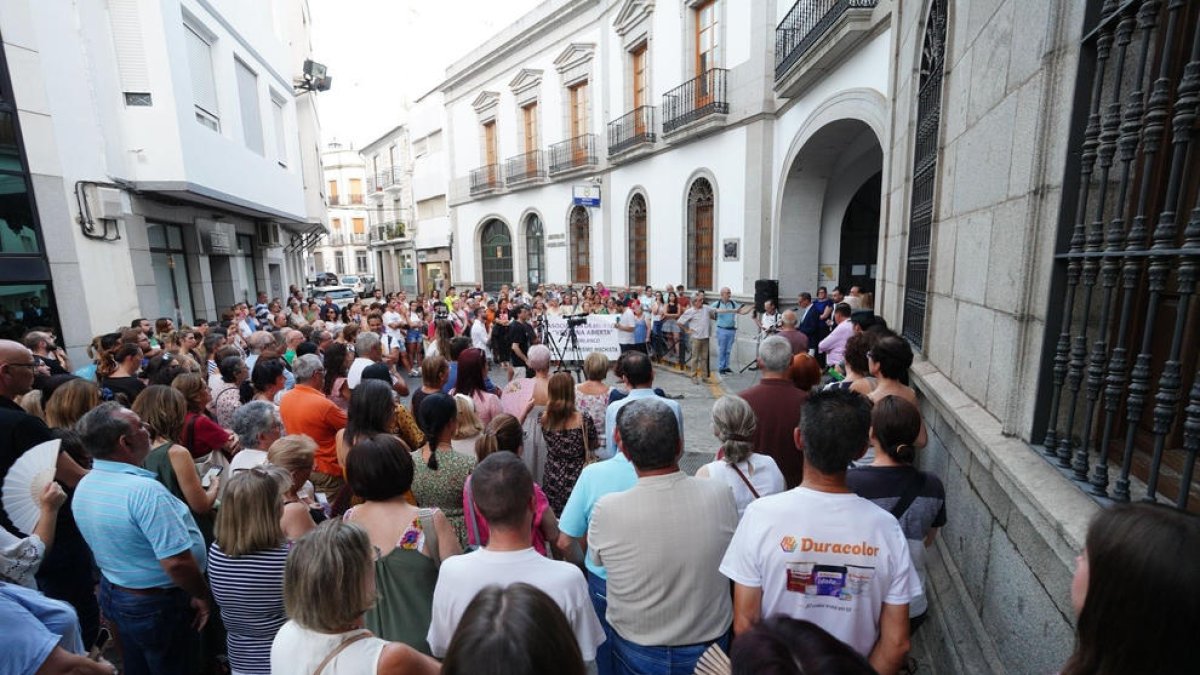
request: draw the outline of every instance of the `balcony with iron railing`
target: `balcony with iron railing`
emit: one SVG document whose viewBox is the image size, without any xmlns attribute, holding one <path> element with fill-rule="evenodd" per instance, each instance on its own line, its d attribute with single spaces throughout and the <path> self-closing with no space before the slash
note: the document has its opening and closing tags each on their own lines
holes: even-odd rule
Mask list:
<svg viewBox="0 0 1200 675">
<path fill-rule="evenodd" d="M 549 146 L 549 173 L 553 175 L 594 168 L 598 163 L 596 144 L 597 138 L 595 134 L 584 134 Z"/>
<path fill-rule="evenodd" d="M 510 187 L 523 184 L 532 183 L 546 178 L 546 169 L 542 150 L 534 150 L 529 152 L 509 158 L 505 163 L 505 176 L 506 184 Z"/>
<path fill-rule="evenodd" d="M 724 124 L 724 117 L 730 111 L 727 95 L 727 69 L 714 68 L 667 92 L 663 97 L 663 135 L 670 140 L 701 133 L 720 127 Z"/>
<path fill-rule="evenodd" d="M 872 15 L 879 0 L 797 0 L 775 31 L 775 89 L 780 96 L 785 98 L 795 96 L 829 71 L 863 39 L 870 35 L 872 27 Z"/>
<path fill-rule="evenodd" d="M 364 202 L 364 198 L 363 194 L 349 194 L 348 204 L 353 205 L 362 205 Z"/>
<path fill-rule="evenodd" d="M 656 141 L 656 121 L 655 106 L 641 106 L 611 122 L 608 126 L 608 154 L 610 158 L 629 153 L 637 148 L 649 148 Z"/>
<path fill-rule="evenodd" d="M 327 206 L 339 206 L 342 201 L 339 195 L 329 195 L 327 198 Z"/>
<path fill-rule="evenodd" d="M 377 243 L 395 240 L 402 239 L 406 236 L 407 230 L 405 223 L 400 221 L 391 221 L 374 225 L 370 229 L 370 243 Z"/>
<path fill-rule="evenodd" d="M 400 190 L 404 184 L 405 170 L 400 166 L 394 166 L 384 171 L 385 177 L 384 190 Z"/>
<path fill-rule="evenodd" d="M 469 190 L 471 196 L 485 195 L 500 190 L 503 186 L 501 168 L 499 164 L 489 164 L 469 171 Z"/>
</svg>

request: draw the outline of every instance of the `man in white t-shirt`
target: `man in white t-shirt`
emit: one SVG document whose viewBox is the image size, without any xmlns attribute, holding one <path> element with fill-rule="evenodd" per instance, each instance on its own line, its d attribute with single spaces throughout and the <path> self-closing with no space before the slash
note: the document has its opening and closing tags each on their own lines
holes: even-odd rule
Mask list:
<svg viewBox="0 0 1200 675">
<path fill-rule="evenodd" d="M 500 452 L 488 457 L 474 468 L 469 484 L 470 496 L 478 511 L 486 518 L 489 529 L 488 544 L 483 548 L 468 554 L 451 557 L 442 562 L 433 596 L 431 621 L 426 640 L 434 657 L 443 658 L 464 611 L 480 590 L 493 585 L 506 586 L 516 583 L 527 583 L 547 593 L 563 611 L 574 633 L 584 660 L 594 662 L 597 648 L 606 638 L 593 608 L 584 576 L 576 565 L 541 556 L 532 546 L 531 533 L 535 504 L 532 476 L 522 460 L 512 453 Z"/>
<path fill-rule="evenodd" d="M 404 310 L 404 304 L 398 299 L 393 299 L 389 304 L 387 310 L 382 313 L 382 322 L 387 335 L 391 338 L 394 343 L 399 345 L 402 352 L 404 349 L 406 332 L 408 325 Z"/>
<path fill-rule="evenodd" d="M 922 593 L 920 580 L 909 556 L 908 543 L 898 522 L 890 513 L 851 492 L 846 485 L 846 466 L 863 455 L 867 446 L 871 406 L 868 399 L 846 389 L 815 392 L 805 406 L 795 437 L 796 446 L 803 449 L 804 467 L 801 485 L 787 492 L 758 499 L 749 505 L 725 554 L 719 570 L 734 582 L 734 634 L 747 632 L 761 618 L 779 614 L 812 621 L 864 655 L 881 675 L 894 675 L 905 662 L 909 649 L 908 603 Z"/>
<path fill-rule="evenodd" d="M 617 331 L 617 341 L 621 352 L 626 352 L 633 348 L 635 344 L 635 330 L 638 321 L 631 304 L 625 307 L 616 325 Z"/>
<path fill-rule="evenodd" d="M 485 321 L 486 309 L 482 307 L 479 307 L 474 310 L 474 316 L 470 330 L 470 335 L 473 348 L 479 349 L 487 354 L 490 362 L 490 332 Z"/>
</svg>

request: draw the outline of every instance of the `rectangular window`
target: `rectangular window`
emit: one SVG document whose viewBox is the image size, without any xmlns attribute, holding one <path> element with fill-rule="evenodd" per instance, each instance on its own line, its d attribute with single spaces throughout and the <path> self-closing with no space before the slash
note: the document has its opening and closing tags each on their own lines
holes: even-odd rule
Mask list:
<svg viewBox="0 0 1200 675">
<path fill-rule="evenodd" d="M 522 109 L 524 137 L 524 153 L 530 153 L 537 149 L 537 119 L 538 115 L 537 102 L 526 105 Z"/>
<path fill-rule="evenodd" d="M 346 274 L 346 269 L 344 255 L 342 251 L 335 251 L 335 273 L 340 276 Z"/>
<path fill-rule="evenodd" d="M 496 130 L 496 124 L 494 120 L 483 124 L 485 165 L 493 165 L 497 163 Z"/>
<path fill-rule="evenodd" d="M 282 166 L 287 166 L 287 138 L 285 128 L 285 110 L 286 102 L 273 94 L 271 97 L 273 120 L 275 130 L 276 156 L 277 162 Z"/>
<path fill-rule="evenodd" d="M 364 274 L 368 272 L 368 254 L 364 251 L 356 251 L 356 271 L 360 274 Z"/>
<path fill-rule="evenodd" d="M 429 153 L 434 153 L 442 151 L 442 135 L 441 131 L 436 131 L 428 136 L 426 139 L 426 151 Z"/>
<path fill-rule="evenodd" d="M 440 196 L 434 198 L 423 200 L 416 203 L 418 219 L 425 219 L 443 217 L 447 215 L 447 205 L 445 196 Z"/>
<path fill-rule="evenodd" d="M 363 193 L 362 180 L 357 178 L 351 178 L 349 181 L 350 203 L 353 204 L 363 204 Z"/>
<path fill-rule="evenodd" d="M 219 111 L 217 93 L 212 61 L 212 39 L 186 22 L 184 28 L 189 64 L 190 75 L 196 119 L 202 124 L 219 132 Z"/>
<path fill-rule="evenodd" d="M 709 70 L 719 66 L 719 48 L 716 0 L 712 0 L 694 9 L 695 14 L 696 76 L 702 75 Z"/>
<path fill-rule="evenodd" d="M 427 138 L 422 138 L 413 142 L 413 153 L 414 157 L 421 157 L 427 154 L 428 148 Z"/>
<path fill-rule="evenodd" d="M 328 203 L 331 205 L 339 205 L 339 198 L 338 181 L 334 180 L 330 180 L 328 183 Z"/>
<path fill-rule="evenodd" d="M 631 64 L 632 76 L 631 80 L 632 90 L 632 109 L 637 109 L 648 104 L 647 50 L 647 45 L 644 43 L 631 52 Z"/>
<path fill-rule="evenodd" d="M 334 217 L 332 220 L 332 228 L 335 232 L 339 232 L 341 230 L 342 222 L 340 218 Z"/>
<path fill-rule="evenodd" d="M 244 139 L 248 148 L 257 153 L 265 156 L 263 131 L 260 107 L 257 74 L 239 59 L 235 58 L 235 69 Z"/>
<path fill-rule="evenodd" d="M 573 139 L 588 133 L 588 84 L 586 80 L 569 87 L 569 96 L 570 134 Z"/>
<path fill-rule="evenodd" d="M 365 218 L 359 217 L 355 217 L 352 219 L 353 233 L 356 234 L 365 234 Z"/>
</svg>

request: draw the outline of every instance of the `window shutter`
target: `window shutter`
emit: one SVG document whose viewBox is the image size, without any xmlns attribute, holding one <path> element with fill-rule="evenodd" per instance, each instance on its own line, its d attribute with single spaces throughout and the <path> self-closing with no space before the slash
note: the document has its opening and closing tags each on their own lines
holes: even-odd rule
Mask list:
<svg viewBox="0 0 1200 675">
<path fill-rule="evenodd" d="M 187 47 L 191 76 L 191 81 L 195 106 L 214 117 L 219 117 L 219 109 L 211 53 L 211 43 L 190 25 L 184 24 Z"/>
<path fill-rule="evenodd" d="M 260 109 L 257 76 L 248 66 L 239 59 L 235 59 L 235 67 L 244 139 L 248 148 L 261 155 L 265 155 L 262 121 Z"/>
<path fill-rule="evenodd" d="M 109 0 L 109 18 L 122 92 L 150 93 L 150 86 L 137 0 Z"/>
</svg>

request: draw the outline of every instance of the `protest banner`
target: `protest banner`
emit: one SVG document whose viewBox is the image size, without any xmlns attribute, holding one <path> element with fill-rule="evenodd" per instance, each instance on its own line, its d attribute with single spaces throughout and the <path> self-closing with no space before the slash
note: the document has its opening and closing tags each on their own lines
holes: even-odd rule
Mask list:
<svg viewBox="0 0 1200 675">
<path fill-rule="evenodd" d="M 565 317 L 549 317 L 546 321 L 547 339 L 554 342 L 555 346 L 547 345 L 556 359 L 560 353 L 565 361 L 582 361 L 590 352 L 600 352 L 614 362 L 620 355 L 620 348 L 618 343 L 616 323 L 619 317 L 615 315 L 588 315 L 584 324 L 576 326 L 575 331 L 578 341 L 578 354 L 569 342 L 568 324 Z"/>
</svg>

